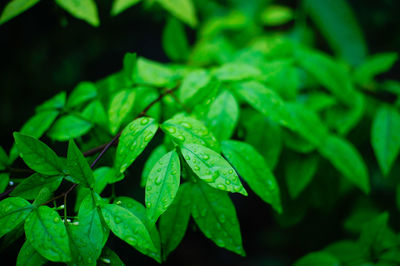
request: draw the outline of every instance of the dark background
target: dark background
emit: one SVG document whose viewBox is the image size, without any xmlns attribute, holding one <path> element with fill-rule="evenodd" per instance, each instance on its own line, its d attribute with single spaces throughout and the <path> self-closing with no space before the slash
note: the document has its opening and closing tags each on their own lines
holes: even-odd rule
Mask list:
<svg viewBox="0 0 400 266">
<path fill-rule="evenodd" d="M 55 5 L 53 1 L 43 1 L 28 11 L 6 23 L 0 27 L 0 135 L 2 147 L 9 151 L 12 144 L 12 132 L 20 129 L 23 123 L 34 114 L 34 107 L 63 89 L 70 92 L 77 83 L 83 80 L 95 81 L 121 69 L 123 55 L 127 52 L 136 52 L 141 56 L 164 62 L 169 62 L 161 47 L 161 35 L 165 20 L 162 14 L 155 15 L 140 5 L 131 8 L 117 17 L 111 18 L 107 15 L 111 1 L 99 1 L 101 26 L 95 28 L 80 20 L 73 18 Z M 317 250 L 330 243 L 349 236 L 341 229 L 343 221 L 349 211 L 348 202 L 358 195 L 352 194 L 336 203 L 331 211 L 325 213 L 310 211 L 302 222 L 294 227 L 282 228 L 275 222 L 271 208 L 253 195 L 245 199 L 240 196 L 233 196 L 237 210 L 241 227 L 244 247 L 248 256 L 244 258 L 217 247 L 197 230 L 192 221 L 182 243 L 170 256 L 165 265 L 287 265 L 299 257 L 311 251 Z M 394 0 L 375 1 L 351 0 L 350 4 L 353 8 L 366 38 L 370 54 L 381 52 L 400 50 L 400 1 Z M 157 265 L 154 261 L 142 255 L 118 239 L 112 238 L 108 244 L 122 259 L 128 265 Z M 133 196 L 137 199 L 143 199 L 143 191 L 137 187 L 138 179 L 128 186 L 124 184 L 116 189 L 123 195 Z M 393 196 L 378 192 L 374 197 L 384 209 L 394 209 Z M 14 264 L 22 239 L 1 255 L 3 260 Z M 398 79 L 399 68 L 398 63 L 395 68 L 384 76 L 394 79 Z M 133 165 L 136 173 L 140 173 L 143 158 Z M 195 34 L 189 30 L 190 39 L 194 42 Z M 321 48 L 328 49 L 321 38 Z M 125 187 L 136 187 L 135 191 L 129 191 Z M 0 10 L 7 1 L 2 0 L 0 4 Z M 368 148 L 365 152 L 372 153 Z"/>
</svg>

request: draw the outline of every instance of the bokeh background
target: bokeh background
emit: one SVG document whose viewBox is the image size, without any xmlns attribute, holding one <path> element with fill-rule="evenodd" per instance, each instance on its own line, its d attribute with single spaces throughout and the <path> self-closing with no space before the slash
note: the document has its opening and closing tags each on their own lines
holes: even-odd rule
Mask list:
<svg viewBox="0 0 400 266">
<path fill-rule="evenodd" d="M 162 48 L 161 37 L 166 18 L 166 13 L 156 9 L 147 9 L 140 5 L 134 6 L 116 17 L 109 17 L 111 1 L 107 0 L 97 1 L 100 15 L 101 25 L 97 28 L 72 17 L 51 1 L 44 0 L 28 11 L 6 23 L 0 27 L 0 145 L 8 151 L 13 143 L 12 132 L 19 130 L 23 123 L 34 114 L 34 107 L 62 90 L 69 92 L 82 80 L 95 81 L 121 69 L 123 55 L 127 52 L 135 52 L 144 57 L 163 62 L 169 62 Z M 331 242 L 350 237 L 342 225 L 350 210 L 349 203 L 359 196 L 352 194 L 333 205 L 329 211 L 309 211 L 306 216 L 299 224 L 289 227 L 281 227 L 275 222 L 271 208 L 253 195 L 245 199 L 240 196 L 233 196 L 241 227 L 244 247 L 247 253 L 246 259 L 217 247 L 191 224 L 183 241 L 176 251 L 171 254 L 165 265 L 288 265 L 298 258 L 312 251 L 318 250 Z M 349 0 L 365 36 L 370 54 L 381 52 L 400 50 L 400 0 Z M 142 255 L 118 239 L 111 238 L 110 246 L 122 259 L 128 265 L 157 265 L 154 261 Z M 143 191 L 138 186 L 144 155 L 132 168 L 130 185 L 116 186 L 121 195 L 132 196 L 139 200 L 143 200 Z M 386 210 L 395 210 L 394 195 L 382 191 L 372 196 L 379 208 Z M 7 261 L 13 265 L 22 241 L 18 241 L 9 249 L 1 253 L 2 262 Z M 400 67 L 398 63 L 381 78 L 399 79 Z M 330 52 L 329 47 L 322 37 L 316 34 L 318 48 Z M 400 228 L 400 217 L 391 216 L 391 225 L 397 232 Z M 276 3 L 298 8 L 300 1 L 275 1 Z M 187 31 L 190 41 L 194 43 L 196 36 L 195 31 L 188 28 Z M 221 5 L 234 5 L 236 1 L 220 0 Z M 371 148 L 367 147 L 362 153 L 373 158 Z M 0 1 L 0 10 L 4 7 L 7 1 Z M 309 27 L 315 27 L 310 20 Z"/>
</svg>

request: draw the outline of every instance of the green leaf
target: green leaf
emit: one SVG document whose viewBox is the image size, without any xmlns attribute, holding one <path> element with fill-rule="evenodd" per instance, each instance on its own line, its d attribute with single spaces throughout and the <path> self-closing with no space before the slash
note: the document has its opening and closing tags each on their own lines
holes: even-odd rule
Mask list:
<svg viewBox="0 0 400 266">
<path fill-rule="evenodd" d="M 179 98 L 186 106 L 193 107 L 204 102 L 208 99 L 215 94 L 219 84 L 213 80 L 209 72 L 200 68 L 199 70 L 194 70 L 190 72 L 183 78 L 182 83 L 179 89 Z"/>
<path fill-rule="evenodd" d="M 119 141 L 117 148 L 115 163 L 115 168 L 122 174 L 133 162 L 142 152 L 154 136 L 158 128 L 157 122 L 153 118 L 143 117 L 135 120 L 126 126 L 121 135 Z"/>
<path fill-rule="evenodd" d="M 40 191 L 43 187 L 47 187 L 51 193 L 52 192 L 55 191 L 60 185 L 63 178 L 62 176 L 45 176 L 35 173 L 29 177 L 25 179 L 12 191 L 11 196 L 18 196 L 26 199 L 31 200 L 35 199 Z"/>
<path fill-rule="evenodd" d="M 162 42 L 163 48 L 166 54 L 171 60 L 178 61 L 184 61 L 188 58 L 189 52 L 189 46 L 184 27 L 177 19 L 171 17 L 167 21 L 166 25 L 163 31 Z"/>
<path fill-rule="evenodd" d="M 398 133 L 400 130 L 400 115 L 395 108 L 388 106 L 384 105 L 377 111 L 374 118 L 372 123 L 371 134 L 371 143 L 375 153 L 378 162 L 383 174 L 386 176 L 388 175 L 393 164 L 400 151 L 400 137 Z"/>
<path fill-rule="evenodd" d="M 164 145 L 160 145 L 152 151 L 150 155 L 146 161 L 144 165 L 144 168 L 142 172 L 141 182 L 141 186 L 145 187 L 149 174 L 153 167 L 167 152 L 167 150 L 165 146 Z"/>
<path fill-rule="evenodd" d="M 163 8 L 164 8 L 179 19 L 187 24 L 192 27 L 196 26 L 198 22 L 196 17 L 194 4 L 193 4 L 192 0 L 157 0 Z"/>
<path fill-rule="evenodd" d="M 147 85 L 159 87 L 168 87 L 174 83 L 175 78 L 175 74 L 171 69 L 164 65 L 154 61 L 141 57 L 137 59 L 137 65 L 135 71 L 135 82 L 142 85 Z"/>
<path fill-rule="evenodd" d="M 193 171 L 198 177 L 209 185 L 220 190 L 240 193 L 247 196 L 247 192 L 243 187 L 238 176 L 230 164 L 219 154 L 212 150 L 200 145 L 194 144 L 186 144 L 181 147 L 181 151 L 184 158 L 187 163 Z"/>
<path fill-rule="evenodd" d="M 43 111 L 36 114 L 25 123 L 21 129 L 20 132 L 26 135 L 29 135 L 36 138 L 39 138 L 48 130 L 55 120 L 59 113 L 59 111 Z"/>
<path fill-rule="evenodd" d="M 374 55 L 366 60 L 366 61 L 355 70 L 354 74 L 354 78 L 355 82 L 356 82 L 362 86 L 367 86 L 373 84 L 373 78 L 377 75 L 386 72 L 391 69 L 391 68 L 398 59 L 398 54 L 393 52 L 391 53 L 382 53 Z"/>
<path fill-rule="evenodd" d="M 103 106 L 99 100 L 95 100 L 91 102 L 82 110 L 81 114 L 82 118 L 83 118 L 87 121 L 93 122 L 93 123 L 98 125 L 107 130 L 109 127 L 108 123 L 108 118 L 105 110 Z"/>
<path fill-rule="evenodd" d="M 318 52 L 314 50 L 313 51 L 304 49 L 297 49 L 295 54 L 297 61 L 301 67 L 305 70 L 311 75 L 323 86 L 336 96 L 339 100 L 347 105 L 352 106 L 354 97 L 356 92 L 354 88 L 349 74 L 347 70 L 343 65 L 336 62 L 330 57 L 325 54 Z"/>
<path fill-rule="evenodd" d="M 269 26 L 278 26 L 286 23 L 290 21 L 294 18 L 294 14 L 293 10 L 288 7 L 284 6 L 276 5 L 270 5 L 262 12 L 261 16 L 261 20 L 264 25 Z"/>
<path fill-rule="evenodd" d="M 166 212 L 161 215 L 159 225 L 162 247 L 163 245 L 163 255 L 165 260 L 170 253 L 177 247 L 182 240 L 184 236 L 187 229 L 190 217 L 191 211 L 191 189 L 192 185 L 189 183 L 185 183 L 180 186 L 177 194 L 173 202 L 169 207 Z"/>
<path fill-rule="evenodd" d="M 210 107 L 208 112 L 207 117 L 205 124 L 213 133 L 216 138 L 221 141 L 227 139 L 231 137 L 233 133 L 237 123 L 239 115 L 239 107 L 237 102 L 233 95 L 229 91 L 225 90 L 214 100 Z"/>
<path fill-rule="evenodd" d="M 100 212 L 96 205 L 95 198 L 92 194 L 89 194 L 82 202 L 80 206 L 78 215 L 79 223 L 78 225 L 71 225 L 70 228 L 72 232 L 75 236 L 73 241 L 77 244 L 78 249 L 78 253 L 83 257 L 86 263 L 90 263 L 89 261 L 95 262 L 100 255 L 103 247 L 104 239 L 108 234 L 106 228 L 104 228 L 101 221 Z M 81 241 L 87 244 L 85 245 L 78 243 Z"/>
<path fill-rule="evenodd" d="M 9 161 L 7 154 L 1 146 L 0 147 L 0 171 L 3 170 L 4 170 L 8 167 Z"/>
<path fill-rule="evenodd" d="M 29 242 L 30 241 L 25 241 L 18 254 L 16 265 L 19 266 L 39 266 L 43 265 L 48 261 L 40 255 L 32 246 Z"/>
<path fill-rule="evenodd" d="M 66 262 L 71 260 L 71 254 L 69 246 L 69 241 L 65 227 L 58 213 L 54 210 L 46 206 L 40 206 L 29 215 L 25 222 L 25 233 L 27 239 L 40 255 L 51 261 L 58 262 Z"/>
<path fill-rule="evenodd" d="M 325 251 L 331 254 L 338 259 L 343 262 L 348 261 L 350 261 L 356 265 L 363 265 L 360 263 L 367 261 L 368 259 L 366 255 L 363 251 L 358 243 L 353 241 L 345 240 L 343 241 L 336 242 L 324 248 L 324 252 Z"/>
<path fill-rule="evenodd" d="M 33 203 L 31 204 L 37 207 L 44 204 L 49 200 L 52 195 L 52 194 L 48 188 L 46 187 L 42 187 L 36 197 Z"/>
<path fill-rule="evenodd" d="M 294 127 L 294 131 L 298 133 L 299 135 L 312 144 L 316 146 L 321 146 L 329 134 L 329 132 L 325 125 L 322 122 L 316 113 L 306 109 L 305 107 L 299 104 L 287 104 L 286 107 L 291 116 L 291 120 Z"/>
<path fill-rule="evenodd" d="M 127 80 L 132 81 L 134 80 L 135 72 L 137 61 L 137 57 L 136 53 L 127 53 L 124 55 L 123 62 L 123 69 L 125 76 L 129 79 Z M 118 0 L 115 0 L 114 2 L 114 6 Z"/>
<path fill-rule="evenodd" d="M 66 92 L 61 92 L 59 93 L 50 99 L 46 101 L 40 105 L 36 108 L 36 112 L 49 111 L 60 110 L 64 108 L 66 101 Z"/>
<path fill-rule="evenodd" d="M 150 234 L 144 223 L 136 216 L 131 212 L 124 208 L 114 204 L 107 204 L 102 208 L 102 212 L 106 223 L 113 233 L 118 237 L 144 254 L 152 257 L 157 259 L 157 254 L 161 251 L 155 247 Z"/>
<path fill-rule="evenodd" d="M 388 226 L 388 222 L 389 216 L 387 212 L 386 212 L 377 216 L 363 225 L 362 228 L 361 234 L 359 239 L 359 243 L 367 255 L 368 254 L 379 254 L 383 251 L 389 248 L 398 246 L 398 241 L 396 236 L 390 230 Z"/>
<path fill-rule="evenodd" d="M 140 2 L 142 0 L 114 0 L 113 3 L 111 10 L 111 15 L 114 16 L 115 16 L 129 8 Z"/>
<path fill-rule="evenodd" d="M 291 127 L 291 123 L 289 115 L 287 111 L 281 98 L 272 90 L 266 87 L 262 84 L 256 81 L 247 81 L 245 82 L 237 83 L 235 87 L 236 91 L 255 109 L 271 120 L 285 126 Z"/>
<path fill-rule="evenodd" d="M 0 173 L 0 193 L 3 193 L 6 189 L 9 183 L 10 177 L 9 173 Z"/>
<path fill-rule="evenodd" d="M 108 111 L 111 134 L 115 134 L 117 132 L 124 121 L 132 110 L 136 94 L 134 90 L 124 90 L 114 95 L 111 101 Z"/>
<path fill-rule="evenodd" d="M 313 252 L 301 258 L 294 263 L 294 266 L 322 266 L 320 265 L 329 266 L 339 266 L 341 265 L 339 260 L 329 253 L 327 252 L 321 251 L 319 252 Z"/>
<path fill-rule="evenodd" d="M 276 180 L 273 174 L 269 169 L 265 162 L 263 157 L 250 145 L 239 141 L 228 140 L 222 142 L 222 150 L 223 154 L 227 159 L 235 168 L 243 179 L 247 182 L 250 188 L 264 201 L 272 205 L 275 210 L 280 213 L 282 212 L 282 208 L 280 200 L 280 191 Z"/>
<path fill-rule="evenodd" d="M 335 168 L 336 168 L 347 178 L 354 184 L 366 193 L 369 193 L 370 189 L 368 173 L 366 166 L 361 156 L 352 144 L 345 140 L 334 136 L 330 136 L 325 139 L 323 146 L 319 147 L 320 154 L 329 160 Z"/>
<path fill-rule="evenodd" d="M 115 169 L 114 169 L 110 167 L 102 167 L 95 169 L 93 173 L 95 181 L 94 187 L 94 191 L 99 194 L 101 193 L 109 182 L 112 183 L 114 180 L 116 173 Z"/>
<path fill-rule="evenodd" d="M 66 225 L 67 232 L 68 234 L 71 253 L 71 258 L 72 256 L 71 263 L 74 265 L 96 265 L 96 256 L 89 240 L 87 237 L 83 236 L 84 232 L 84 228 L 79 225 L 71 224 L 67 222 Z"/>
<path fill-rule="evenodd" d="M 237 217 L 235 208 L 227 193 L 222 191 L 216 190 L 200 181 L 195 184 L 191 190 L 192 200 L 192 215 L 196 223 L 207 238 L 211 239 L 217 246 L 226 248 L 227 249 L 243 256 L 246 254 L 243 249 L 239 223 Z"/>
<path fill-rule="evenodd" d="M 312 180 L 317 170 L 318 162 L 318 158 L 314 155 L 292 155 L 292 157 L 288 158 L 285 165 L 285 177 L 288 188 L 289 193 L 292 198 L 297 198 L 301 192 L 305 189 Z"/>
<path fill-rule="evenodd" d="M 48 136 L 54 140 L 61 141 L 67 141 L 71 139 L 79 137 L 85 134 L 92 128 L 93 124 L 89 121 L 75 115 L 66 115 L 58 119 L 51 128 L 48 133 Z"/>
<path fill-rule="evenodd" d="M 128 197 L 119 197 L 115 199 L 115 203 L 120 206 L 128 210 L 143 222 L 150 234 L 153 243 L 157 250 L 159 250 L 157 254 L 153 254 L 152 257 L 158 261 L 161 261 L 161 257 L 160 251 L 161 249 L 160 236 L 155 223 L 151 222 L 148 217 L 146 208 L 140 203 L 133 199 Z"/>
<path fill-rule="evenodd" d="M 360 63 L 364 60 L 367 53 L 367 49 L 364 38 L 353 12 L 348 4 L 346 0 L 330 0 L 326 1 L 312 0 L 307 0 L 304 4 L 314 22 L 326 39 L 331 47 L 337 55 L 351 64 L 356 65 Z"/>
<path fill-rule="evenodd" d="M 277 123 L 272 121 L 264 116 L 252 110 L 243 110 L 246 112 L 242 112 L 241 119 L 241 124 L 243 124 L 246 132 L 245 138 L 245 142 L 253 146 L 264 158 L 268 166 L 272 171 L 278 162 L 282 149 L 282 132 L 280 127 Z"/>
<path fill-rule="evenodd" d="M 20 224 L 29 214 L 32 210 L 31 204 L 26 200 L 19 197 L 10 197 L 0 201 L 0 237 L 1 237 L 10 232 Z"/>
<path fill-rule="evenodd" d="M 41 0 L 11 0 L 5 7 L 0 17 L 0 25 L 8 21 L 18 15 L 22 13 L 28 9 L 32 7 L 40 1 Z"/>
<path fill-rule="evenodd" d="M 71 93 L 69 97 L 68 96 L 67 107 L 71 108 L 79 106 L 88 101 L 93 99 L 97 97 L 97 89 L 95 85 L 93 83 L 89 82 L 80 82 L 74 89 Z"/>
<path fill-rule="evenodd" d="M 100 25 L 96 4 L 94 0 L 55 0 L 58 5 L 63 8 L 68 12 L 75 17 L 79 19 L 81 19 L 92 25 L 96 27 Z"/>
<path fill-rule="evenodd" d="M 59 157 L 55 153 L 52 149 L 51 149 L 45 144 L 39 140 L 30 136 L 22 134 L 15 132 L 14 135 L 17 147 L 21 157 L 28 166 L 32 169 L 39 173 L 46 175 L 55 175 L 63 173 L 62 169 L 63 169 L 62 163 Z"/>
<path fill-rule="evenodd" d="M 197 144 L 204 145 L 214 150 L 220 150 L 219 144 L 216 139 L 213 135 L 206 127 L 202 122 L 190 117 L 186 116 L 182 114 L 177 114 L 172 118 L 166 121 L 161 125 L 161 129 L 167 134 L 173 138 L 178 144 L 188 144 L 192 143 Z"/>
<path fill-rule="evenodd" d="M 105 266 L 125 266 L 125 265 L 115 252 L 110 249 L 111 248 L 105 247 L 102 252 L 101 256 L 97 262 L 98 265 Z"/>
<path fill-rule="evenodd" d="M 262 75 L 261 71 L 257 68 L 251 65 L 243 63 L 227 63 L 213 70 L 212 73 L 217 79 L 224 82 L 233 81 L 238 81 L 248 79 L 255 79 L 261 76 Z"/>
<path fill-rule="evenodd" d="M 164 213 L 173 201 L 179 188 L 180 180 L 180 164 L 179 157 L 176 151 L 171 151 L 163 156 L 153 167 L 148 177 L 146 184 L 145 200 L 149 218 L 151 222 L 155 223 L 159 216 Z"/>
<path fill-rule="evenodd" d="M 94 176 L 92 171 L 87 161 L 73 140 L 69 140 L 67 160 L 68 158 L 67 166 L 68 172 L 71 177 L 79 183 L 87 187 L 94 188 Z"/>
</svg>

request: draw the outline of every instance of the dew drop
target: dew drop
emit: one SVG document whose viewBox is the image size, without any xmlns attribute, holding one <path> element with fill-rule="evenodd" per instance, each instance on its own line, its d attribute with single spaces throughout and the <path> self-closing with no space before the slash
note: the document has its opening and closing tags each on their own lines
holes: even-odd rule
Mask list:
<svg viewBox="0 0 400 266">
<path fill-rule="evenodd" d="M 227 185 L 231 184 L 231 181 L 227 179 L 225 181 L 226 186 Z"/>
<path fill-rule="evenodd" d="M 200 169 L 201 168 L 197 165 L 196 165 L 192 168 L 196 171 L 199 171 Z"/>
<path fill-rule="evenodd" d="M 220 175 L 218 171 L 214 171 L 212 175 L 213 179 L 215 179 L 219 177 Z"/>
<path fill-rule="evenodd" d="M 115 219 L 115 223 L 120 224 L 122 221 L 120 217 L 116 216 Z"/>
<path fill-rule="evenodd" d="M 130 235 L 127 239 L 127 242 L 132 245 L 136 245 L 137 241 L 136 238 L 135 238 L 131 236 Z"/>
<path fill-rule="evenodd" d="M 153 135 L 151 134 L 149 134 L 145 136 L 144 141 L 148 142 L 152 139 Z"/>
<path fill-rule="evenodd" d="M 219 184 L 218 183 L 217 188 L 221 190 L 226 190 L 226 186 L 223 184 Z"/>
<path fill-rule="evenodd" d="M 60 220 L 60 218 L 58 217 L 56 217 L 53 219 L 54 223 L 58 223 Z"/>
<path fill-rule="evenodd" d="M 116 202 L 117 205 L 121 205 L 122 203 L 120 200 Z"/>
<path fill-rule="evenodd" d="M 185 122 L 182 122 L 181 125 L 186 128 L 189 129 L 192 127 L 189 123 Z"/>
<path fill-rule="evenodd" d="M 184 159 L 187 161 L 191 160 L 189 159 L 191 158 L 187 155 L 183 157 L 185 158 Z"/>
<path fill-rule="evenodd" d="M 170 134 L 174 134 L 176 131 L 177 130 L 173 127 L 166 127 L 166 129 Z"/>
<path fill-rule="evenodd" d="M 232 169 L 228 171 L 229 174 L 233 174 L 233 170 Z"/>
<path fill-rule="evenodd" d="M 157 177 L 155 181 L 156 186 L 157 185 L 160 185 L 162 183 L 162 179 L 163 179 L 161 175 Z"/>
<path fill-rule="evenodd" d="M 185 137 L 183 135 L 179 135 L 175 137 L 177 138 L 177 139 L 181 141 L 185 141 Z"/>
<path fill-rule="evenodd" d="M 219 217 L 219 221 L 222 223 L 225 223 L 226 219 L 225 215 L 223 214 L 222 213 Z"/>
<path fill-rule="evenodd" d="M 146 205 L 147 208 L 151 208 L 151 206 L 152 206 L 150 202 L 147 202 Z"/>
<path fill-rule="evenodd" d="M 152 189 L 152 187 L 151 186 L 147 186 L 146 189 L 147 191 L 151 191 Z"/>
<path fill-rule="evenodd" d="M 141 122 L 140 123 L 140 124 L 145 125 L 149 122 L 149 119 L 147 118 L 142 118 Z"/>
<path fill-rule="evenodd" d="M 203 154 L 202 157 L 202 159 L 207 160 L 209 159 L 209 156 L 207 154 Z"/>
</svg>

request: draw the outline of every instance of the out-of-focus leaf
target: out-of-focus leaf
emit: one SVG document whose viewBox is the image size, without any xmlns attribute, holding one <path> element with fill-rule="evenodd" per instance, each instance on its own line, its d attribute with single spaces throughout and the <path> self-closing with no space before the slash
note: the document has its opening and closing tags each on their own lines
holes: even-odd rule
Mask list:
<svg viewBox="0 0 400 266">
<path fill-rule="evenodd" d="M 247 182 L 251 189 L 263 200 L 271 205 L 278 213 L 282 212 L 282 208 L 280 198 L 280 191 L 276 180 L 273 174 L 269 169 L 266 164 L 263 157 L 251 146 L 246 143 L 232 140 L 228 140 L 222 142 L 222 148 L 223 154 L 227 159 L 235 168 L 243 179 Z"/>
<path fill-rule="evenodd" d="M 75 17 L 79 19 L 81 19 L 92 25 L 96 27 L 100 25 L 97 8 L 96 4 L 94 0 L 55 0 L 57 4 L 68 12 Z"/>
<path fill-rule="evenodd" d="M 375 116 L 372 124 L 371 133 L 371 143 L 378 161 L 380 167 L 384 175 L 388 175 L 393 164 L 400 151 L 400 135 L 397 133 L 400 132 L 400 115 L 396 109 L 392 107 L 388 106 L 382 106 L 377 112 Z"/>
<path fill-rule="evenodd" d="M 369 193 L 370 189 L 369 179 L 368 174 L 367 168 L 361 156 L 355 148 L 351 143 L 343 139 L 334 136 L 330 136 L 326 138 L 323 144 L 319 149 L 321 155 L 329 160 L 335 168 L 336 168 L 348 179 L 359 188 L 366 193 Z"/>
<path fill-rule="evenodd" d="M 296 266 L 323 266 L 321 265 L 328 266 L 339 266 L 341 265 L 339 260 L 335 257 L 329 253 L 324 251 L 319 251 L 321 252 L 312 252 L 296 261 L 293 265 Z"/>
<path fill-rule="evenodd" d="M 3 193 L 6 189 L 9 183 L 10 176 L 9 173 L 0 173 L 0 193 Z"/>
<path fill-rule="evenodd" d="M 189 46 L 184 27 L 177 19 L 173 18 L 169 18 L 165 27 L 163 31 L 162 40 L 163 48 L 165 52 L 169 58 L 175 61 L 184 61 L 188 58 L 189 52 Z"/>
<path fill-rule="evenodd" d="M 56 118 L 59 113 L 59 112 L 55 110 L 53 111 L 43 111 L 36 114 L 27 121 L 22 127 L 20 131 L 21 133 L 32 136 L 32 137 L 39 138 L 44 134 L 46 130 L 48 130 Z"/>
<path fill-rule="evenodd" d="M 290 21 L 294 18 L 294 14 L 293 10 L 288 7 L 284 6 L 274 5 L 269 5 L 261 14 L 261 21 L 264 25 L 271 26 L 276 26 L 284 24 Z"/>
<path fill-rule="evenodd" d="M 358 65 L 365 59 L 367 52 L 366 44 L 363 36 L 354 14 L 346 0 L 328 0 L 324 1 L 314 0 L 307 0 L 304 4 L 306 9 L 310 14 L 312 19 L 320 30 L 336 54 L 352 65 Z"/>
<path fill-rule="evenodd" d="M 231 166 L 221 155 L 210 149 L 200 145 L 194 144 L 186 144 L 181 147 L 182 155 L 189 166 L 198 177 L 209 185 L 220 190 L 240 193 L 247 196 L 247 192 L 242 185 L 238 176 Z"/>
<path fill-rule="evenodd" d="M 91 129 L 93 124 L 89 121 L 75 115 L 66 115 L 58 119 L 50 129 L 48 133 L 48 136 L 53 139 L 59 141 L 65 141 L 82 136 L 86 133 Z"/>
<path fill-rule="evenodd" d="M 142 0 L 114 0 L 113 3 L 111 10 L 111 15 L 113 16 L 117 15 L 122 12 L 140 2 Z"/>
<path fill-rule="evenodd" d="M 73 108 L 78 106 L 88 101 L 97 97 L 97 89 L 95 85 L 93 83 L 89 82 L 81 82 L 73 90 L 68 98 L 67 103 L 67 107 Z"/>
<path fill-rule="evenodd" d="M 190 26 L 194 28 L 197 24 L 197 18 L 195 12 L 195 8 L 193 3 L 192 0 L 157 0 L 158 3 L 173 15 Z"/>
<path fill-rule="evenodd" d="M 206 126 L 211 130 L 216 138 L 220 141 L 227 139 L 229 139 L 232 135 L 236 126 L 239 115 L 239 107 L 237 102 L 235 98 L 229 91 L 226 90 L 221 93 L 218 96 L 211 105 L 207 114 L 207 118 L 205 122 Z"/>
<path fill-rule="evenodd" d="M 318 158 L 314 155 L 304 155 L 298 156 L 293 155 L 291 158 L 287 159 L 285 167 L 285 177 L 289 192 L 289 193 L 292 198 L 296 198 L 307 186 L 312 180 L 317 169 L 318 163 Z"/>
<path fill-rule="evenodd" d="M 173 71 L 169 68 L 163 64 L 141 57 L 137 59 L 137 66 L 135 70 L 135 82 L 142 85 L 147 85 L 159 87 L 167 87 L 175 82 L 175 75 Z"/>
<path fill-rule="evenodd" d="M 64 108 L 66 101 L 66 92 L 61 92 L 59 93 L 50 99 L 46 101 L 37 107 L 36 108 L 36 112 L 49 111 L 49 110 L 53 111 L 56 110 L 60 110 Z"/>
<path fill-rule="evenodd" d="M 28 9 L 32 7 L 40 1 L 41 0 L 11 0 L 5 7 L 0 17 L 0 25 L 8 21 L 18 15 L 22 13 Z"/>
</svg>

